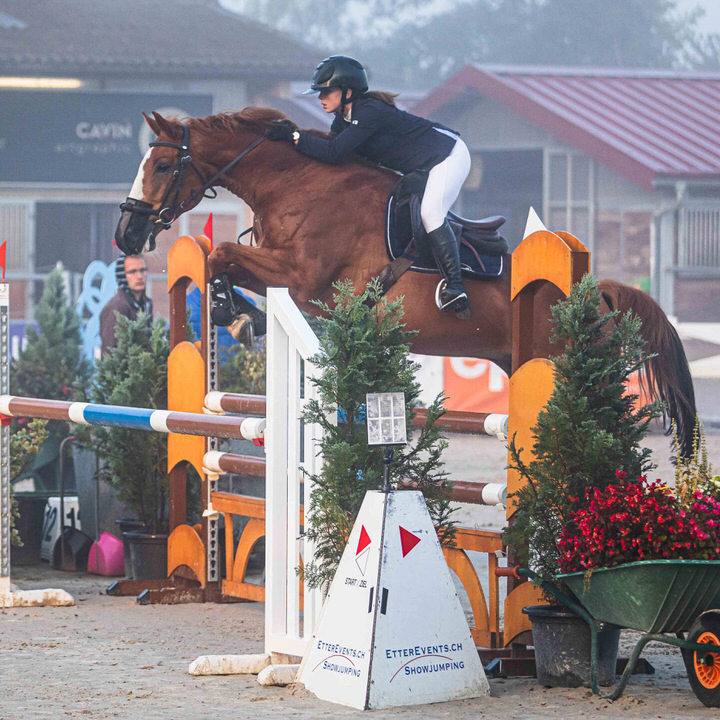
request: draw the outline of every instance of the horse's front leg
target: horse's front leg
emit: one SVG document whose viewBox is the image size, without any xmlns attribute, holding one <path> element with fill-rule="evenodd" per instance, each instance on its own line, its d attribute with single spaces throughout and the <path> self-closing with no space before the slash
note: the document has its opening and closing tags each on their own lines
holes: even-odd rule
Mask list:
<svg viewBox="0 0 720 720">
<path fill-rule="evenodd" d="M 211 275 L 212 319 L 214 323 L 226 327 L 235 340 L 250 346 L 256 337 L 266 333 L 266 315 L 232 290 L 232 284 L 265 296 L 268 286 L 287 286 L 295 299 L 308 292 L 307 283 L 298 278 L 307 278 L 307 273 L 302 271 L 293 255 L 286 250 L 248 246 L 222 242 L 209 256 L 208 261 Z"/>
<path fill-rule="evenodd" d="M 265 296 L 268 287 L 287 287 L 292 298 L 301 309 L 311 311 L 315 308 L 309 301 L 320 297 L 333 280 L 331 270 L 323 262 L 323 257 L 314 257 L 282 248 L 251 247 L 228 242 L 220 244 L 208 257 L 211 276 L 225 272 L 233 284 Z"/>
<path fill-rule="evenodd" d="M 259 294 L 265 295 L 267 287 L 280 284 L 281 268 L 283 261 L 282 253 L 269 249 L 224 242 L 218 245 L 207 258 L 211 277 L 224 272 L 234 284 Z"/>
</svg>

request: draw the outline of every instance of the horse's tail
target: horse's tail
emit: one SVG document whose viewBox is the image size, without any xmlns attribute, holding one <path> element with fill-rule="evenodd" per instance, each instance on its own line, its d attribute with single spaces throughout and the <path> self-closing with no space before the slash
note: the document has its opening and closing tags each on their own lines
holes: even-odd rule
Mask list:
<svg viewBox="0 0 720 720">
<path fill-rule="evenodd" d="M 666 406 L 663 418 L 664 423 L 667 417 L 675 421 L 679 443 L 679 453 L 681 457 L 691 457 L 693 450 L 693 438 L 696 420 L 696 409 L 694 391 L 687 358 L 678 334 L 657 302 L 644 292 L 614 281 L 604 280 L 599 282 L 599 288 L 605 301 L 610 307 L 623 313 L 630 310 L 642 320 L 642 333 L 648 352 L 655 355 L 646 365 L 641 383 L 649 392 L 651 397 L 663 401 Z"/>
</svg>

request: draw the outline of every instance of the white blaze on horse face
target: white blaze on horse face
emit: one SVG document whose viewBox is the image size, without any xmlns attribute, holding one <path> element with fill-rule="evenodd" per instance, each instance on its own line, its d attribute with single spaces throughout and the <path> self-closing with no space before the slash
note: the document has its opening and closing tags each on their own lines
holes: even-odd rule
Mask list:
<svg viewBox="0 0 720 720">
<path fill-rule="evenodd" d="M 149 160 L 149 157 L 153 148 L 149 148 L 140 164 L 138 172 L 130 191 L 129 197 L 136 200 L 143 200 L 143 183 L 145 171 L 145 167 Z"/>
</svg>

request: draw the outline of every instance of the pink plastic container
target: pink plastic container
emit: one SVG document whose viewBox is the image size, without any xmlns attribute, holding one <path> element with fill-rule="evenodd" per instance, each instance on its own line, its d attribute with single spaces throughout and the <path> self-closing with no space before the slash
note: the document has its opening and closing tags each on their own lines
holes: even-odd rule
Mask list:
<svg viewBox="0 0 720 720">
<path fill-rule="evenodd" d="M 124 576 L 125 572 L 122 540 L 111 534 L 106 532 L 102 532 L 98 540 L 92 544 L 88 557 L 88 572 L 108 576 Z"/>
</svg>

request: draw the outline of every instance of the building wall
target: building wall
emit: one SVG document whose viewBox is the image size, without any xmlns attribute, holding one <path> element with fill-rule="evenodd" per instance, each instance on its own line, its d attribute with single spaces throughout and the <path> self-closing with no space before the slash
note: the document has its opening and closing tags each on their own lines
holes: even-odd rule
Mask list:
<svg viewBox="0 0 720 720">
<path fill-rule="evenodd" d="M 474 93 L 443 107 L 434 118 L 459 131 L 476 159 L 484 152 L 507 151 L 508 162 L 512 161 L 512 153 L 533 150 L 542 151 L 544 167 L 542 186 L 539 190 L 540 205 L 535 208 L 549 228 L 573 232 L 591 251 L 593 271 L 599 276 L 647 287 L 650 273 L 650 242 L 653 213 L 659 208 L 661 200 L 658 192 L 646 190 L 630 182 L 606 166 L 582 154 L 566 143 L 509 109 Z M 518 203 L 503 203 L 504 207 L 511 207 L 515 215 L 508 223 L 512 229 L 509 239 L 512 248 L 519 241 L 527 211 L 527 200 L 532 193 L 525 193 Z M 460 200 L 467 199 L 473 197 L 473 192 L 466 190 Z M 495 214 L 497 207 L 487 207 L 487 214 Z M 562 182 L 564 167 L 567 171 L 566 184 Z M 468 184 L 476 182 L 471 171 Z M 580 171 L 585 175 L 578 183 Z"/>
<path fill-rule="evenodd" d="M 43 276 L 59 261 L 70 271 L 69 289 L 72 300 L 78 293 L 84 269 L 91 260 L 112 261 L 119 253 L 112 245 L 112 235 L 120 213 L 119 205 L 127 195 L 134 178 L 133 169 L 123 182 L 62 182 L 60 171 L 57 182 L 26 182 L 0 181 L 0 236 L 8 242 L 7 271 L 11 286 L 11 313 L 14 320 L 32 320 L 32 309 L 42 290 Z M 158 237 L 158 250 L 147 260 L 151 271 L 150 288 L 159 314 L 166 315 L 167 307 L 164 274 L 167 250 L 180 233 L 200 234 L 210 212 L 214 212 L 215 237 L 219 240 L 234 240 L 247 225 L 247 208 L 241 200 L 221 190 L 218 201 L 205 200 L 188 215 Z M 82 92 L 148 94 L 147 112 L 162 108 L 154 106 L 153 96 L 194 95 L 211 96 L 211 112 L 236 111 L 252 103 L 248 81 L 186 81 L 138 78 L 105 80 L 94 77 L 85 79 Z M 285 91 L 290 84 L 272 80 L 269 87 Z M 173 107 L 172 100 L 163 107 Z M 267 89 L 268 83 L 258 83 Z"/>
</svg>

